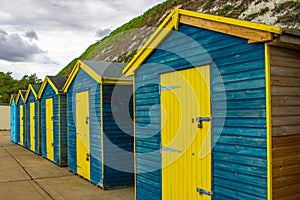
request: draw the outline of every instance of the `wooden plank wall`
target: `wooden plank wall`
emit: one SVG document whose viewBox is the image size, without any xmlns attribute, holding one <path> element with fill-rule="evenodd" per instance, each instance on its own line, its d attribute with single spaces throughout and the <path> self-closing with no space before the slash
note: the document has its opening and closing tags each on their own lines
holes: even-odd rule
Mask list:
<svg viewBox="0 0 300 200">
<path fill-rule="evenodd" d="M 282 199 L 286 200 L 291 199 L 300 199 L 300 120 L 300 52 L 296 50 L 272 46 L 270 47 L 271 61 L 271 84 L 272 106 L 273 152 L 272 150 L 273 160 L 272 166 L 273 180 L 273 199 Z"/>
</svg>

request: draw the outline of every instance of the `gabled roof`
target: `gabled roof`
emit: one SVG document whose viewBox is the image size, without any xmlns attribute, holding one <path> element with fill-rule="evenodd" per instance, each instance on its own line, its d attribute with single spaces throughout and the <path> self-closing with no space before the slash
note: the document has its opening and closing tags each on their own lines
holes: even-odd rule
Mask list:
<svg viewBox="0 0 300 200">
<path fill-rule="evenodd" d="M 79 70 L 80 69 L 84 70 L 90 76 L 96 81 L 100 83 L 107 84 L 132 84 L 132 79 L 128 77 L 124 77 L 124 75 L 122 75 L 122 70 L 126 67 L 126 63 L 105 62 L 94 61 L 84 60 L 78 60 L 63 88 L 63 91 L 66 92 L 70 86 Z"/>
<path fill-rule="evenodd" d="M 9 105 L 13 105 L 11 104 L 14 103 L 14 105 L 16 100 L 17 94 L 11 94 L 11 96 L 10 100 Z"/>
<path fill-rule="evenodd" d="M 25 98 L 26 90 L 19 90 L 16 98 L 15 104 L 17 105 L 20 99 L 21 98 L 23 102 L 25 102 Z"/>
<path fill-rule="evenodd" d="M 178 9 L 174 9 L 166 18 L 163 22 L 144 45 L 137 53 L 122 72 L 128 76 L 134 74 L 134 72 L 145 60 L 152 52 L 164 39 L 172 30 L 178 30 L 179 24 L 185 24 L 206 29 L 231 35 L 243 38 L 248 39 L 248 43 L 265 42 L 273 40 L 273 36 L 278 34 L 282 34 L 282 30 L 280 27 L 272 26 L 245 21 L 223 17 L 206 14 L 190 11 Z"/>
<path fill-rule="evenodd" d="M 41 87 L 41 84 L 30 84 L 28 87 L 28 88 L 25 95 L 25 102 L 27 102 L 30 92 L 31 90 L 37 100 L 38 96 L 38 94 Z"/>
<path fill-rule="evenodd" d="M 67 76 L 46 76 L 46 77 L 41 86 L 40 90 L 38 94 L 38 98 L 42 98 L 41 97 L 48 83 L 51 87 L 52 87 L 56 94 L 58 94 L 62 92 L 62 89 L 65 83 L 68 78 Z"/>
</svg>

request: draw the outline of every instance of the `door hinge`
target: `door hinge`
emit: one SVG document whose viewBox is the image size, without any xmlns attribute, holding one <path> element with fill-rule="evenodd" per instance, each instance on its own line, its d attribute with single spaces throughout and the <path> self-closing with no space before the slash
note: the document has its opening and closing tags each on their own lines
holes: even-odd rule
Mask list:
<svg viewBox="0 0 300 200">
<path fill-rule="evenodd" d="M 164 151 L 172 152 L 176 153 L 180 153 L 183 151 L 175 149 L 167 147 L 161 146 L 161 150 Z"/>
<path fill-rule="evenodd" d="M 214 195 L 213 194 L 213 193 L 203 189 L 199 188 L 196 189 L 196 190 L 198 193 L 210 196 Z"/>
<path fill-rule="evenodd" d="M 162 86 L 161 85 L 160 90 L 159 92 L 164 91 L 175 89 L 180 88 L 180 86 Z"/>
</svg>

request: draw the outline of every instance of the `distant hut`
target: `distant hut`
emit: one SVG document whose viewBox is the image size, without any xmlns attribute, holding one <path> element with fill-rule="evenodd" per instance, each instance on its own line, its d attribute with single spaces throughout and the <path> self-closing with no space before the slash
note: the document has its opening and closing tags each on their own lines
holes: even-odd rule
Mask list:
<svg viewBox="0 0 300 200">
<path fill-rule="evenodd" d="M 38 96 L 41 102 L 41 134 L 42 156 L 52 161 L 59 166 L 63 166 L 67 165 L 67 105 L 66 94 L 61 91 L 68 77 L 51 76 L 47 76 L 41 86 Z"/>
<path fill-rule="evenodd" d="M 80 175 L 94 183 L 104 188 L 120 186 L 133 184 L 133 123 L 130 116 L 132 107 L 130 99 L 132 91 L 132 80 L 127 78 L 121 78 L 122 72 L 125 65 L 117 63 L 101 62 L 81 60 L 77 62 L 66 83 L 64 90 L 68 96 L 68 166 L 71 171 Z M 117 122 L 113 114 L 113 110 L 124 116 L 128 114 L 122 121 Z M 117 87 L 119 92 L 113 97 L 113 92 Z M 112 106 L 113 100 L 115 102 Z"/>
<path fill-rule="evenodd" d="M 9 106 L 10 104 L 10 140 L 15 143 L 18 143 L 19 139 L 19 134 L 17 134 L 17 124 L 16 126 L 17 118 L 17 108 L 15 103 L 17 95 L 18 94 L 12 94 L 11 96 Z"/>
<path fill-rule="evenodd" d="M 17 115 L 16 125 L 17 129 L 16 134 L 20 135 L 19 136 L 19 139 L 18 144 L 25 147 L 27 146 L 26 133 L 26 107 L 25 98 L 26 90 L 19 90 L 19 91 L 16 98 L 16 109 Z"/>
<path fill-rule="evenodd" d="M 38 95 L 41 85 L 39 84 L 30 84 L 27 89 L 25 97 L 26 107 L 26 111 L 27 131 L 27 140 L 28 142 L 27 147 L 32 151 L 38 154 L 42 153 L 41 152 L 41 138 L 40 109 L 40 100 L 38 99 Z"/>
</svg>

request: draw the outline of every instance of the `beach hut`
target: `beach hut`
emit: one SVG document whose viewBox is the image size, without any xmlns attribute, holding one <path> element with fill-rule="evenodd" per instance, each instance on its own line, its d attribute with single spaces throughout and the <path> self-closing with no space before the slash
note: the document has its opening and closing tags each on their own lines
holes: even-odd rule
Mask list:
<svg viewBox="0 0 300 200">
<path fill-rule="evenodd" d="M 300 135 L 300 114 L 299 105 L 300 83 L 299 79 L 300 65 L 300 35 L 292 32 L 283 32 L 281 28 L 178 9 L 174 9 L 161 25 L 124 69 L 123 73 L 134 76 L 135 143 L 136 199 L 185 199 L 189 200 L 202 199 L 300 199 L 300 153 L 299 149 Z"/>
<path fill-rule="evenodd" d="M 41 140 L 42 156 L 52 161 L 59 166 L 63 166 L 67 165 L 67 119 L 66 94 L 62 93 L 62 89 L 68 77 L 50 76 L 46 76 L 46 77 L 41 86 L 38 96 L 40 100 L 41 104 Z"/>
<path fill-rule="evenodd" d="M 17 95 L 18 94 L 12 94 L 11 96 L 9 106 L 10 104 L 10 140 L 15 143 L 18 143 L 19 137 L 19 135 L 17 133 L 16 119 L 17 115 L 17 110 L 15 102 Z"/>
<path fill-rule="evenodd" d="M 132 80 L 127 78 L 121 78 L 122 72 L 125 66 L 124 64 L 79 60 L 76 64 L 67 81 L 64 90 L 68 96 L 68 166 L 71 171 L 89 180 L 93 183 L 105 188 L 128 185 L 133 185 L 133 123 L 131 118 L 132 100 L 130 101 L 132 90 Z M 113 113 L 118 113 L 116 117 Z M 116 119 L 121 116 L 122 119 Z"/>
<path fill-rule="evenodd" d="M 16 108 L 17 116 L 16 125 L 17 129 L 16 133 L 19 135 L 19 139 L 18 144 L 20 144 L 22 146 L 26 147 L 27 143 L 26 138 L 26 117 L 25 119 L 26 113 L 26 104 L 24 99 L 25 99 L 26 90 L 19 90 L 19 91 L 16 98 Z"/>
<path fill-rule="evenodd" d="M 30 150 L 38 154 L 42 153 L 41 152 L 41 141 L 40 120 L 40 100 L 38 99 L 38 95 L 41 85 L 39 84 L 30 84 L 27 90 L 25 96 L 26 108 L 26 112 L 27 132 L 27 139 L 28 143 L 27 146 Z"/>
</svg>

